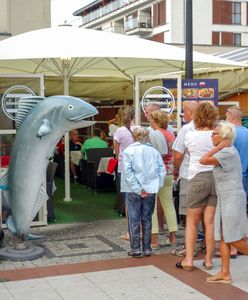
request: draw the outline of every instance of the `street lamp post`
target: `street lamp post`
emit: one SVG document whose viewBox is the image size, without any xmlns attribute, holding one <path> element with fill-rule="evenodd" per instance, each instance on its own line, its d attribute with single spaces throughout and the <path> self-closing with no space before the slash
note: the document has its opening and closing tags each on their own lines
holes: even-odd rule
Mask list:
<svg viewBox="0 0 248 300">
<path fill-rule="evenodd" d="M 192 10 L 193 12 L 192 5 L 192 0 L 186 0 L 186 44 L 185 63 L 185 78 L 188 79 L 193 79 L 193 40 L 192 27 L 193 29 L 192 22 L 193 24 L 192 17 Z"/>
</svg>

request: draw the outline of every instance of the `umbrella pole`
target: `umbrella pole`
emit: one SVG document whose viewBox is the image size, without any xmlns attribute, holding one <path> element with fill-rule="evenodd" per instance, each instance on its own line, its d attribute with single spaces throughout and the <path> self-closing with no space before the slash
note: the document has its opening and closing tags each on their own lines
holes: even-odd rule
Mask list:
<svg viewBox="0 0 248 300">
<path fill-rule="evenodd" d="M 64 201 L 68 202 L 72 201 L 72 198 L 70 196 L 70 166 L 69 147 L 69 132 L 66 132 L 64 138 L 65 152 L 64 150 L 65 160 L 65 194 Z M 64 78 L 64 95 L 69 95 L 69 80 L 67 76 L 65 75 Z M 64 74 L 67 74 L 66 71 L 67 70 L 63 70 L 66 72 Z M 66 68 L 65 66 L 64 68 Z"/>
</svg>

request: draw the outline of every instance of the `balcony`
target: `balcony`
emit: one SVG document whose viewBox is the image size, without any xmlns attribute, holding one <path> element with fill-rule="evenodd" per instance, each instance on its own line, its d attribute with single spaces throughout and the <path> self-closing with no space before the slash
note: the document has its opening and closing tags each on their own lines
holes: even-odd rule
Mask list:
<svg viewBox="0 0 248 300">
<path fill-rule="evenodd" d="M 124 28 L 123 26 L 113 26 L 106 28 L 102 29 L 103 31 L 110 32 L 114 33 L 123 34 L 125 33 Z"/>
<path fill-rule="evenodd" d="M 109 14 L 133 3 L 139 0 L 117 0 L 110 3 L 95 10 L 84 16 L 82 16 L 82 26 L 86 25 L 86 24 L 104 16 Z"/>
<path fill-rule="evenodd" d="M 126 21 L 125 27 L 124 29 L 126 34 L 130 35 L 133 34 L 138 35 L 136 34 L 143 35 L 152 32 L 151 17 L 149 16 L 138 16 L 140 17 L 130 19 Z"/>
</svg>

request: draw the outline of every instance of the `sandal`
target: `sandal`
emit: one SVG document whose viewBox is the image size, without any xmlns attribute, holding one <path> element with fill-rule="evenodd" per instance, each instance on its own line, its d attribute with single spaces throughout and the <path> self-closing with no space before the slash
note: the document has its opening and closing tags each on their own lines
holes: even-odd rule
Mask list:
<svg viewBox="0 0 248 300">
<path fill-rule="evenodd" d="M 193 271 L 194 270 L 194 266 L 192 266 L 182 265 L 182 261 L 176 263 L 176 268 L 185 270 L 186 271 Z"/>
<path fill-rule="evenodd" d="M 165 241 L 165 245 L 168 246 L 173 246 L 173 247 L 177 246 L 177 242 L 171 242 L 168 237 Z"/>
<path fill-rule="evenodd" d="M 214 276 L 210 277 L 207 277 L 206 280 L 208 283 L 221 283 L 230 284 L 232 283 L 231 279 L 218 278 Z"/>
<path fill-rule="evenodd" d="M 206 264 L 204 260 L 203 262 L 203 266 L 205 270 L 211 270 L 213 268 L 213 264 L 207 265 Z"/>
<path fill-rule="evenodd" d="M 160 248 L 160 245 L 158 244 L 151 244 L 152 249 L 156 250 Z"/>
<path fill-rule="evenodd" d="M 180 257 L 182 257 L 186 255 L 186 250 L 185 246 L 183 246 L 176 249 L 173 249 L 170 253 L 173 255 Z M 194 256 L 195 258 L 198 254 L 198 251 L 195 250 L 194 252 Z"/>
</svg>

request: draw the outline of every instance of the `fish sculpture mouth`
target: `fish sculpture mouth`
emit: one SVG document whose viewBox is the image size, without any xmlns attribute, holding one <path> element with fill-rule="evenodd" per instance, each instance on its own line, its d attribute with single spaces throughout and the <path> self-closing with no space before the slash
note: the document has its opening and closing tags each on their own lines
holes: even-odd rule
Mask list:
<svg viewBox="0 0 248 300">
<path fill-rule="evenodd" d="M 67 119 L 74 122 L 78 122 L 82 121 L 87 118 L 91 117 L 95 115 L 95 113 L 90 113 L 92 114 L 82 115 L 74 117 L 69 118 Z M 86 119 L 85 122 L 87 122 Z"/>
</svg>

